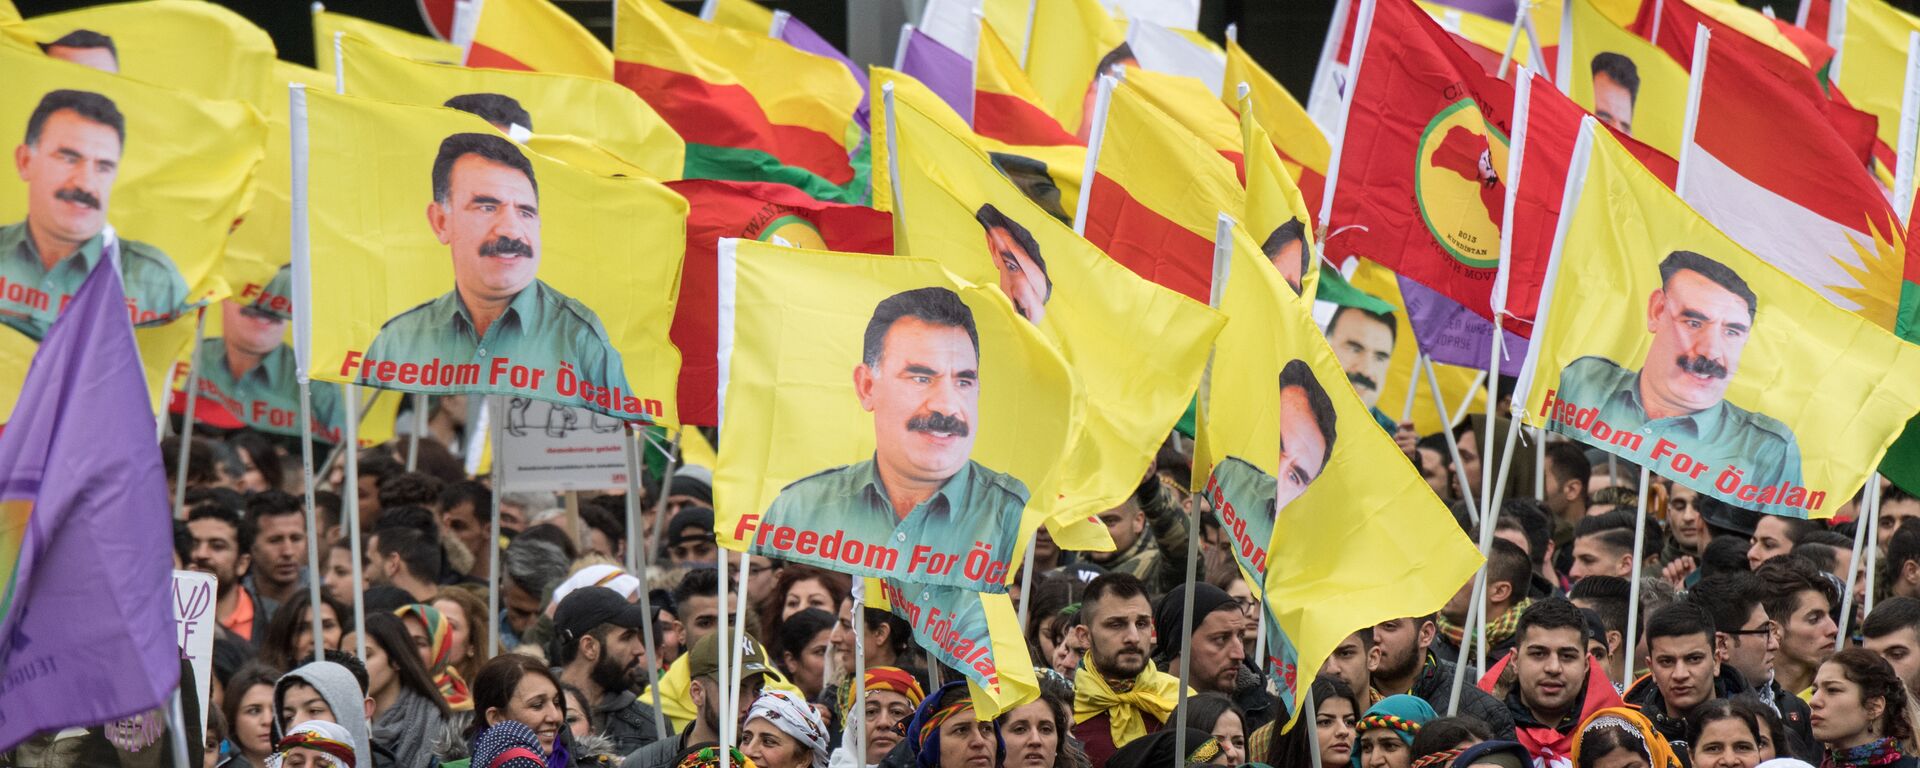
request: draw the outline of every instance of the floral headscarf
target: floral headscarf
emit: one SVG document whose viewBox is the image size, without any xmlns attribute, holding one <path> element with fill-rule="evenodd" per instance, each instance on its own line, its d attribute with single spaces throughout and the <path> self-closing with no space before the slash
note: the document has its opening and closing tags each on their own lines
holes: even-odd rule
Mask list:
<svg viewBox="0 0 1920 768">
<path fill-rule="evenodd" d="M 416 603 L 403 606 L 394 611 L 395 615 L 403 619 L 410 619 L 420 622 L 427 631 L 429 646 L 432 650 L 432 660 L 428 670 L 443 697 L 451 709 L 458 711 L 472 710 L 473 704 L 468 687 L 458 671 L 450 665 L 450 658 L 453 647 L 452 623 L 439 611 L 431 605 Z"/>
</svg>

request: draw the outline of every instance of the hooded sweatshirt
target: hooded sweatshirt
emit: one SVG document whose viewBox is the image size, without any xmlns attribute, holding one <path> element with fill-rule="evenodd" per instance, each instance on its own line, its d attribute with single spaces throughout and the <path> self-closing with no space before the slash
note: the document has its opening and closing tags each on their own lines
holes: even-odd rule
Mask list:
<svg viewBox="0 0 1920 768">
<path fill-rule="evenodd" d="M 345 667 L 332 662 L 320 661 L 306 664 L 284 675 L 275 683 L 273 701 L 274 725 L 274 739 L 276 744 L 289 727 L 296 724 L 283 722 L 280 716 L 288 688 L 296 683 L 307 685 L 319 693 L 332 712 L 336 723 L 344 727 L 353 739 L 356 766 L 374 766 L 370 743 L 369 726 L 365 716 L 365 696 L 352 674 Z"/>
</svg>

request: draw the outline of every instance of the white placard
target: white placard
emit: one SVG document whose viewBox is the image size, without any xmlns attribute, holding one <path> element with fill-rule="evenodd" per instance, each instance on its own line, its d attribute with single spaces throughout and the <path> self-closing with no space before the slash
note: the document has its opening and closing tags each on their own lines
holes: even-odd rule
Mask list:
<svg viewBox="0 0 1920 768">
<path fill-rule="evenodd" d="M 499 397 L 489 403 L 499 409 L 490 418 L 498 420 L 494 433 L 499 439 L 495 445 L 503 477 L 497 488 L 498 492 L 603 490 L 624 488 L 628 479 L 624 453 L 624 426 L 619 420 L 580 408 L 527 398 Z"/>
<path fill-rule="evenodd" d="M 191 663 L 200 704 L 200 729 L 194 733 L 204 733 L 210 698 L 213 644 L 215 639 L 217 590 L 215 575 L 200 572 L 173 570 L 172 575 L 173 614 L 176 624 L 176 636 L 182 658 Z"/>
</svg>

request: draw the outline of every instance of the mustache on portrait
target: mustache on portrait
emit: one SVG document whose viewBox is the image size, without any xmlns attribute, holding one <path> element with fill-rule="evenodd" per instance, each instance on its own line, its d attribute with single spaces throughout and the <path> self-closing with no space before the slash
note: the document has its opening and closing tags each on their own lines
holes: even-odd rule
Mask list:
<svg viewBox="0 0 1920 768">
<path fill-rule="evenodd" d="M 502 236 L 479 246 L 479 252 L 480 256 L 497 256 L 509 254 L 513 254 L 528 258 L 533 258 L 532 247 L 528 243 L 512 238 Z"/>
<path fill-rule="evenodd" d="M 86 191 L 78 188 L 62 188 L 53 193 L 56 199 L 67 202 L 76 203 L 98 210 L 103 206 L 98 198 Z"/>
<path fill-rule="evenodd" d="M 932 412 L 926 415 L 913 417 L 907 424 L 907 429 L 911 432 L 945 432 L 960 437 L 967 437 L 970 432 L 967 422 L 959 417 L 936 412 Z"/>
<path fill-rule="evenodd" d="M 1727 368 L 1713 360 L 1702 356 L 1687 356 L 1683 355 L 1676 360 L 1679 368 L 1686 373 L 1718 379 L 1725 379 L 1729 374 Z"/>
<path fill-rule="evenodd" d="M 1363 373 L 1355 372 L 1348 374 L 1348 379 L 1357 387 L 1363 387 L 1377 391 L 1379 388 L 1378 384 L 1369 376 Z"/>
</svg>

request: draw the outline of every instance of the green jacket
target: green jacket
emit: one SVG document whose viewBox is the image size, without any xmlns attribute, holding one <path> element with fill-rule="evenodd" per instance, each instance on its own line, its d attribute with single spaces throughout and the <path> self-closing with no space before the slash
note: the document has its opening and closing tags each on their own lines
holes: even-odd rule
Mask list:
<svg viewBox="0 0 1920 768">
<path fill-rule="evenodd" d="M 44 267 L 25 221 L 0 228 L 0 322 L 36 340 L 42 339 L 54 320 L 104 254 L 119 250 L 123 287 L 130 305 L 129 313 L 135 325 L 157 325 L 170 320 L 189 309 L 190 286 L 165 253 L 147 243 L 115 238 L 110 246 L 106 233 L 95 235 L 71 255 L 55 263 L 50 270 Z"/>
</svg>

